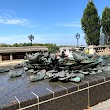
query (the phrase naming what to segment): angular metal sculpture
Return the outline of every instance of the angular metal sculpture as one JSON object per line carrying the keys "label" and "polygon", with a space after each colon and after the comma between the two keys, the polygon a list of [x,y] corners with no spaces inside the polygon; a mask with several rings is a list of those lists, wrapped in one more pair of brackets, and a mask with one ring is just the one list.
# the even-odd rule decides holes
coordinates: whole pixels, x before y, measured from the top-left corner
{"label": "angular metal sculpture", "polygon": [[44,79],[46,71],[47,70],[43,70],[39,72],[38,71],[37,75],[33,75],[29,77],[29,80],[32,82],[40,81],[40,80]]}
{"label": "angular metal sculpture", "polygon": [[[34,74],[30,76],[29,75],[29,80],[32,82],[43,80],[43,79],[48,78],[50,82],[54,82],[58,81],[65,82],[69,82],[69,81],[78,83],[79,82],[83,79],[84,79],[86,75],[90,75],[99,74],[104,71],[110,71],[110,66],[105,66],[102,68],[104,62],[104,58],[103,56],[99,56],[95,54],[96,55],[90,55],[86,53],[82,52],[81,53],[73,51],[72,56],[74,57],[68,58],[70,57],[66,56],[64,51],[61,52],[60,58],[56,58],[58,57],[54,54],[50,54],[50,52],[44,53],[40,51],[41,52],[30,55],[26,54],[25,60],[26,60],[23,65],[24,65],[24,71],[27,73]],[[14,77],[22,75],[22,74],[16,72],[10,71],[9,74],[10,77]],[[107,57],[106,58],[107,60]]]}
{"label": "angular metal sculpture", "polygon": [[18,77],[22,75],[23,73],[23,71],[21,70],[10,70],[9,73],[9,77],[12,78]]}

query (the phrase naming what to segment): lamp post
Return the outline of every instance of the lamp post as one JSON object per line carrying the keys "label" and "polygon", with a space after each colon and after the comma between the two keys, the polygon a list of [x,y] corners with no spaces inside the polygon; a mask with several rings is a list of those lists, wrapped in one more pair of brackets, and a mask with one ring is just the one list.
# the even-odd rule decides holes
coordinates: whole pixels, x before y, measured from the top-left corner
{"label": "lamp post", "polygon": [[77,47],[78,45],[78,39],[80,38],[80,34],[78,33],[74,36],[76,36],[77,42]]}
{"label": "lamp post", "polygon": [[28,35],[29,40],[31,40],[31,47],[32,45],[32,40],[34,40],[34,36],[30,35],[29,37]]}

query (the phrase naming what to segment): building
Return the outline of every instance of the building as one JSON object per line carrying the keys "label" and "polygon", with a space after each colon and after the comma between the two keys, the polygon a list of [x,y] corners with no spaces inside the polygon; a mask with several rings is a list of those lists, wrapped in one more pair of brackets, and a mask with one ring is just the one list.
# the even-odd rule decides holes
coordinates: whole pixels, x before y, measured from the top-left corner
{"label": "building", "polygon": [[63,47],[59,48],[60,54],[61,54],[63,50],[67,56],[68,55],[71,53],[72,53],[73,49],[76,49],[76,47],[68,46],[70,47]]}
{"label": "building", "polygon": [[47,52],[48,50],[48,48],[44,46],[28,46],[24,47],[0,47],[0,61],[8,60],[23,59],[24,59],[25,54],[28,53],[35,53],[40,51]]}

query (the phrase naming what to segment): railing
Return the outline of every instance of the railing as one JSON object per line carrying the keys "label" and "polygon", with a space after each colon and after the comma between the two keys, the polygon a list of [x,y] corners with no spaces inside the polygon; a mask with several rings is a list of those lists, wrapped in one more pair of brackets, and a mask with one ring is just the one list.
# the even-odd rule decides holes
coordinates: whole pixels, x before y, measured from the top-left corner
{"label": "railing", "polygon": [[110,45],[100,46],[101,45],[97,46],[96,46],[92,45],[94,46],[88,46],[90,52],[92,50],[91,54],[92,53],[93,55],[95,52],[100,55],[110,55]]}

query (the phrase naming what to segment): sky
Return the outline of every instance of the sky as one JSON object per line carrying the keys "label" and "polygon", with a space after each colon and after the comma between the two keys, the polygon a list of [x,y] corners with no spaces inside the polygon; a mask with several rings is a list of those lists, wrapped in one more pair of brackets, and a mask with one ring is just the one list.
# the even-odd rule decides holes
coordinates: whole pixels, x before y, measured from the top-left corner
{"label": "sky", "polygon": [[[44,43],[42,44],[49,43],[54,43],[58,45],[69,45],[74,46],[72,45],[77,45],[77,40],[75,36],[78,32],[80,34],[79,43],[79,45],[86,45],[86,43],[84,39],[84,33],[81,27],[81,19],[83,15],[83,12],[86,7],[89,0],[0,0],[0,43],[12,44],[17,43],[30,43],[28,36],[32,34],[34,37],[33,43]],[[101,17],[101,15],[105,7],[110,7],[110,0],[93,0],[94,3],[98,11],[99,16]]]}

